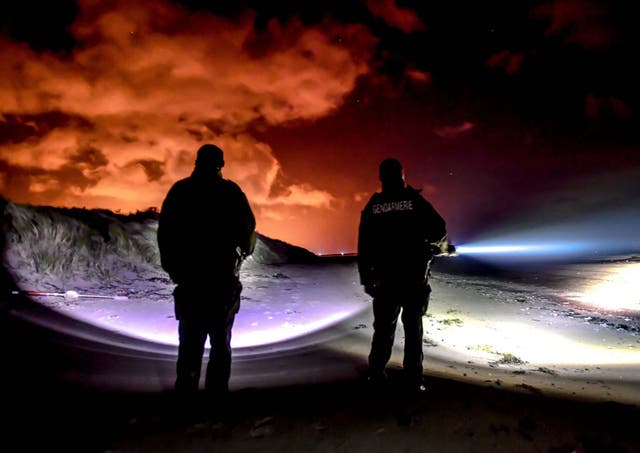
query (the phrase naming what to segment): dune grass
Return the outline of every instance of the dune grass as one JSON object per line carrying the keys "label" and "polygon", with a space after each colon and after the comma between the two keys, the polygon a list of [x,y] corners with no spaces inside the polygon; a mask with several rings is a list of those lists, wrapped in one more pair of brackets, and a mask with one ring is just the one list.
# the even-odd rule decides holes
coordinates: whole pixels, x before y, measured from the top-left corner
{"label": "dune grass", "polygon": [[[159,213],[154,208],[126,215],[107,210],[23,205],[0,199],[5,249],[3,263],[21,286],[31,289],[69,289],[85,283],[87,288],[107,287],[113,284],[129,284],[139,278],[163,280],[169,283],[167,274],[162,270],[157,242],[157,234]],[[319,258],[305,249],[257,234],[256,250],[244,265],[248,267],[312,261]]]}
{"label": "dune grass", "polygon": [[89,280],[106,283],[124,277],[127,273],[162,272],[156,240],[157,224],[157,213],[152,211],[123,215],[104,210],[71,209],[42,206],[19,205],[9,201],[5,206],[3,218],[3,229],[5,236],[5,248],[4,263],[6,267],[18,273],[22,280],[47,280],[64,282],[76,279]]}

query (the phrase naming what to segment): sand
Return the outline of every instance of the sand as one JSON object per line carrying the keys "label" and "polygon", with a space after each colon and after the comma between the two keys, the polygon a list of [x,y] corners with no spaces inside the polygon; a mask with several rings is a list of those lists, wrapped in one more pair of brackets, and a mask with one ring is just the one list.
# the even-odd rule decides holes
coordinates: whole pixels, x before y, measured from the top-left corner
{"label": "sand", "polygon": [[[250,331],[263,321],[273,328],[289,325],[286,329],[308,325],[330,305],[353,308],[350,315],[330,326],[302,335],[293,334],[290,340],[235,348],[230,398],[225,406],[201,397],[195,402],[181,402],[171,393],[176,348],[169,342],[145,351],[133,342],[115,346],[98,339],[98,330],[91,330],[92,339],[67,343],[23,332],[22,353],[10,353],[6,363],[15,372],[4,377],[6,404],[4,425],[23,450],[39,448],[87,451],[606,451],[640,451],[635,424],[640,406],[639,359],[636,315],[579,306],[563,296],[568,288],[543,282],[521,282],[440,272],[433,276],[434,293],[425,322],[425,369],[428,391],[410,398],[403,397],[399,376],[403,337],[400,329],[390,367],[391,381],[388,387],[372,389],[362,380],[372,329],[369,302],[360,290],[353,262],[328,265],[262,266],[244,272],[243,310],[253,315],[239,323]],[[127,306],[102,300],[70,303],[54,298],[36,302],[40,306],[68,316],[77,313],[126,334],[125,326],[138,332],[165,320],[169,329],[176,328],[166,284],[159,290],[144,286],[159,282],[138,276],[137,291],[145,297],[132,297]],[[25,319],[37,326],[39,317],[23,306],[9,309],[9,328],[3,330],[5,348]]]}
{"label": "sand", "polygon": [[232,392],[225,410],[219,403],[205,400],[204,395],[193,405],[181,404],[172,394],[115,394],[42,386],[27,393],[18,407],[5,406],[5,440],[15,442],[12,451],[197,452],[207,451],[328,452],[420,452],[429,451],[482,452],[486,451],[553,452],[591,452],[640,451],[637,436],[638,408],[610,403],[591,403],[507,391],[496,388],[466,384],[446,379],[430,378],[426,392],[407,400],[401,398],[397,385],[393,382],[387,390],[371,389],[358,380],[269,388],[248,388]]}

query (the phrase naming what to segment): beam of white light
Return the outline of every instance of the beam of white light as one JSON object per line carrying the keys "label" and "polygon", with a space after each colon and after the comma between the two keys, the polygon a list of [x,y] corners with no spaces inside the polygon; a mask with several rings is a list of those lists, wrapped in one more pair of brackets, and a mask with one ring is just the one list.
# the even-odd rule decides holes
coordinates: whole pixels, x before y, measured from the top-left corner
{"label": "beam of white light", "polygon": [[463,245],[456,247],[456,253],[461,254],[472,255],[527,254],[531,255],[536,254],[558,254],[574,252],[585,248],[584,245],[577,243],[549,243],[545,244],[527,243],[520,244],[482,243],[474,244]]}
{"label": "beam of white light", "polygon": [[600,282],[591,285],[582,292],[571,296],[572,299],[582,303],[606,309],[615,310],[635,310],[640,311],[640,263],[627,263],[629,264],[612,265]]}
{"label": "beam of white light", "polygon": [[510,245],[498,245],[494,246],[460,246],[455,250],[460,254],[483,254],[506,253],[512,253],[530,251],[537,249],[540,249],[540,246],[511,245]]}

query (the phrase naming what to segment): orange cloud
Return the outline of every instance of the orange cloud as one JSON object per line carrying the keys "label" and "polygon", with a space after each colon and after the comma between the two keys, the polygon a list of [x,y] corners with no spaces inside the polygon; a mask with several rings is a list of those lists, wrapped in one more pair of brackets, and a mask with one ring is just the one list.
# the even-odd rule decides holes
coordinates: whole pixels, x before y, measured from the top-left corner
{"label": "orange cloud", "polygon": [[321,207],[329,209],[335,197],[326,191],[314,189],[305,184],[296,184],[286,188],[285,193],[268,199],[265,204],[272,204],[295,205],[304,206]]}
{"label": "orange cloud", "polygon": [[339,108],[360,77],[370,72],[369,63],[376,41],[367,29],[359,25],[341,25],[327,20],[311,28],[294,19],[284,24],[273,20],[264,32],[254,31],[254,15],[249,12],[233,20],[203,12],[193,13],[168,1],[100,2],[81,0],[77,21],[70,27],[77,44],[66,56],[32,50],[25,45],[0,38],[0,171],[0,188],[6,197],[25,202],[106,208],[130,211],[159,205],[172,182],[191,173],[196,149],[204,142],[213,142],[225,149],[225,176],[238,182],[253,203],[276,211],[278,206],[311,206],[328,209],[335,197],[320,188],[299,184],[283,188],[275,196],[273,188],[282,168],[269,145],[249,135],[253,124],[277,125],[296,120],[313,120],[325,116]]}
{"label": "orange cloud", "polygon": [[431,82],[432,78],[430,73],[423,71],[415,69],[410,69],[406,71],[408,78],[416,82],[425,84]]}
{"label": "orange cloud", "polygon": [[366,0],[366,4],[370,11],[374,16],[382,18],[388,25],[399,29],[405,33],[411,33],[424,30],[426,28],[424,24],[414,11],[407,8],[402,8],[398,6],[396,0]]}

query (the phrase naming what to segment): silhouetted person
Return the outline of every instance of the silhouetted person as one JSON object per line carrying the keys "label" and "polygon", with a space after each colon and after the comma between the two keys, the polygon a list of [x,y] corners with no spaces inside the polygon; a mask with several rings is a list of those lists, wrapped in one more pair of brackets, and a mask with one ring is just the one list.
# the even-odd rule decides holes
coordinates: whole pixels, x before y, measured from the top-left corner
{"label": "silhouetted person", "polygon": [[222,177],[220,169],[224,166],[223,151],[215,145],[207,144],[198,149],[194,172],[190,176],[175,183],[164,200],[160,214],[158,237],[162,266],[177,285],[174,291],[175,314],[179,324],[179,347],[177,367],[176,391],[185,394],[194,394],[198,389],[205,343],[208,335],[211,347],[205,380],[205,392],[214,397],[227,395],[231,361],[231,332],[235,316],[239,309],[242,286],[239,279],[239,269],[243,259],[252,252],[255,244],[255,219],[246,197],[237,184]]}
{"label": "silhouetted person", "polygon": [[390,158],[381,162],[379,175],[383,191],[374,194],[362,212],[358,240],[358,263],[361,282],[367,294],[373,296],[374,331],[369,359],[369,369],[368,380],[375,383],[385,382],[386,378],[385,368],[391,356],[397,322],[400,312],[405,335],[404,359],[403,364],[406,390],[423,390],[423,317],[427,309],[431,290],[428,280],[430,263],[436,246],[446,247],[446,236],[445,221],[421,195],[419,190],[414,189],[406,184],[402,164],[396,159]]}

